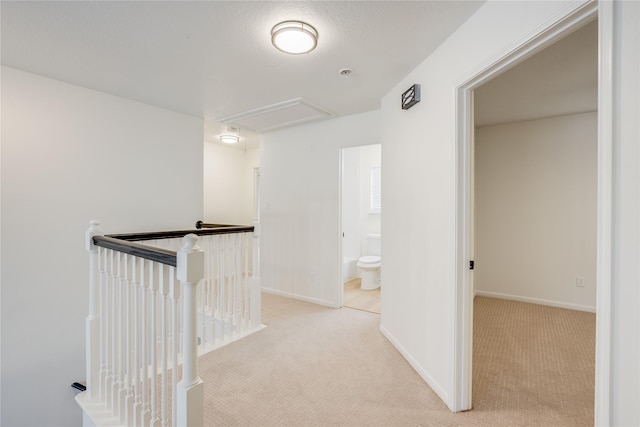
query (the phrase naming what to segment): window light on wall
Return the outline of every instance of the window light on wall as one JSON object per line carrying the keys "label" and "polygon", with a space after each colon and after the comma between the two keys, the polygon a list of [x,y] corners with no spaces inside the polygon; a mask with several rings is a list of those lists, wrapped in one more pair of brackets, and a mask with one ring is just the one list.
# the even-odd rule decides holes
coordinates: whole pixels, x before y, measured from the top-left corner
{"label": "window light on wall", "polygon": [[381,166],[371,167],[370,176],[370,213],[381,213]]}

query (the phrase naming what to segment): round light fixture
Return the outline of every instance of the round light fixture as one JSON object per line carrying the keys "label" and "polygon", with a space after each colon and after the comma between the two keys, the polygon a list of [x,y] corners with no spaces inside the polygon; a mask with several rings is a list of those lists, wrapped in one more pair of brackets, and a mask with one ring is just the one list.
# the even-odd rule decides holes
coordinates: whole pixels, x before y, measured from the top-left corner
{"label": "round light fixture", "polygon": [[221,142],[228,144],[233,144],[238,143],[239,139],[239,137],[235,135],[231,135],[225,134],[226,135],[221,135],[219,138]]}
{"label": "round light fixture", "polygon": [[271,31],[272,44],[279,50],[285,53],[292,54],[302,54],[307,53],[315,49],[317,45],[318,33],[314,27],[302,21],[284,21],[274,26]]}

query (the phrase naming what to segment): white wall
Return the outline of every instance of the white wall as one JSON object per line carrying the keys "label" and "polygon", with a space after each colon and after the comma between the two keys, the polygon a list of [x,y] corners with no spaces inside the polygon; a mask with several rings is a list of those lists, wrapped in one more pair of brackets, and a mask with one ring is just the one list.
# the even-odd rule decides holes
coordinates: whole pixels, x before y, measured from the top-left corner
{"label": "white wall", "polygon": [[[590,311],[595,311],[596,299],[596,208],[597,186],[597,112],[475,128],[475,260],[474,285],[477,294]],[[577,276],[584,278],[582,287],[576,287]]]}
{"label": "white wall", "polygon": [[[382,99],[383,201],[382,232],[384,253],[382,331],[447,404],[452,405],[453,319],[455,276],[455,242],[456,234],[455,211],[455,88],[506,52],[562,9],[578,7],[582,2],[510,2],[488,1],[434,52]],[[421,84],[422,101],[409,110],[401,110],[399,103],[400,94],[415,83]]]}
{"label": "white wall", "polygon": [[614,146],[613,169],[613,208],[614,236],[613,243],[612,302],[611,306],[612,322],[611,385],[611,426],[640,426],[640,338],[640,147],[640,30],[640,3],[622,1],[614,3],[615,9],[613,65],[614,83],[613,142]]}
{"label": "white wall", "polygon": [[105,232],[120,232],[188,228],[202,215],[202,157],[203,121],[198,119],[3,67],[2,72],[2,211],[1,215],[2,263],[2,426],[81,426],[82,415],[69,384],[85,379],[84,326],[88,308],[88,256],[84,248],[84,233],[91,219],[101,219]]}
{"label": "white wall", "polygon": [[251,225],[254,214],[254,199],[253,178],[254,168],[259,167],[259,149],[243,150],[214,143],[204,143],[204,217],[202,218],[204,222],[228,224]]}
{"label": "white wall", "polygon": [[330,306],[338,306],[342,292],[339,226],[339,190],[340,148],[379,143],[379,112],[375,111],[277,131],[263,135],[261,150],[261,217],[262,227],[261,250],[261,276],[263,287],[273,292]]}

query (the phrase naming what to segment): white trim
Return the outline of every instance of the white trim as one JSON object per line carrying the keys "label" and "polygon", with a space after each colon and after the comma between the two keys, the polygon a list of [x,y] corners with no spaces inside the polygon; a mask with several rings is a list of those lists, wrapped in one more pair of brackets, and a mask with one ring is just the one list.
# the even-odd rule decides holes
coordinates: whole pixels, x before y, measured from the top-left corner
{"label": "white trim", "polygon": [[608,426],[610,422],[610,391],[612,323],[611,314],[612,252],[612,233],[613,229],[612,214],[613,174],[613,77],[612,63],[614,12],[614,3],[610,1],[601,1],[599,5],[599,40],[598,115],[598,171],[597,184],[598,190],[597,211],[597,240],[596,307],[597,311],[596,322],[595,395],[594,422],[596,426]]}
{"label": "white trim", "polygon": [[[474,89],[529,57],[598,16],[598,2],[588,1],[581,4],[571,3],[526,37],[477,69],[455,89],[456,115],[455,174],[456,197],[454,198],[456,217],[455,236],[455,284],[452,288],[452,310],[451,319],[454,336],[451,342],[451,354],[454,359],[450,373],[451,389],[451,400],[447,403],[453,412],[472,409],[471,395],[472,339],[473,332],[471,279],[469,275],[468,263],[473,253],[468,235],[470,228],[470,155],[472,148],[472,109],[471,96]],[[611,109],[611,84],[610,50],[612,29],[611,12],[612,6],[604,1],[605,23],[600,22],[600,55],[599,98],[598,185],[598,247],[597,310],[596,383],[596,424],[607,424],[609,417],[609,380],[610,324],[611,220]],[[609,60],[609,67],[601,62]]]}
{"label": "white trim", "polygon": [[338,258],[339,266],[339,279],[336,285],[337,305],[336,309],[344,306],[344,277],[345,273],[344,260],[344,240],[343,233],[344,235],[343,224],[343,204],[344,168],[344,153],[345,147],[341,147],[338,152],[339,170],[338,199],[338,225],[339,223],[338,232],[338,245],[339,249],[338,253],[339,259]]}
{"label": "white trim", "polygon": [[[220,348],[247,337],[267,327],[267,325],[261,323],[260,325],[255,328],[237,333],[232,334],[230,338],[225,340],[221,342],[217,340],[212,344],[208,345],[198,345],[198,358]],[[210,321],[210,317],[206,315],[208,323]]]}
{"label": "white trim", "polygon": [[472,276],[468,263],[472,259],[473,249],[470,239],[472,223],[470,197],[472,197],[471,184],[471,162],[472,130],[473,126],[472,117],[472,90],[467,88],[457,88],[455,93],[456,109],[456,154],[455,183],[456,193],[455,204],[456,219],[455,238],[455,284],[452,288],[453,308],[450,321],[453,326],[454,336],[451,342],[451,353],[453,360],[450,370],[451,392],[451,400],[447,402],[450,409],[455,412],[468,410],[472,408],[472,353],[473,349],[472,340],[473,330],[472,313],[473,307]]}
{"label": "white trim", "polygon": [[110,426],[123,426],[117,416],[114,415],[113,411],[108,408],[106,402],[98,402],[89,398],[89,393],[86,391],[76,395],[75,399],[83,412],[83,427]]}
{"label": "white trim", "polygon": [[446,403],[449,399],[447,393],[441,385],[426,371],[422,367],[414,357],[401,344],[383,325],[380,325],[380,331],[385,337],[407,361],[436,394]]}
{"label": "white trim", "polygon": [[277,295],[307,302],[331,308],[340,308],[335,302],[303,296],[296,294],[282,291],[270,288],[266,288],[262,287],[261,291],[269,294]]}
{"label": "white trim", "polygon": [[465,78],[461,79],[462,83],[457,89],[464,88],[473,89],[504,72],[549,46],[597,17],[598,3],[594,0],[581,0],[582,4],[576,5],[579,1],[572,2],[520,40],[508,47],[488,61],[478,67]]}
{"label": "white trim", "polygon": [[589,306],[558,301],[542,299],[538,298],[521,296],[494,292],[480,291],[476,291],[476,296],[486,297],[516,301],[535,304],[567,309],[595,313],[597,308],[594,306]]}

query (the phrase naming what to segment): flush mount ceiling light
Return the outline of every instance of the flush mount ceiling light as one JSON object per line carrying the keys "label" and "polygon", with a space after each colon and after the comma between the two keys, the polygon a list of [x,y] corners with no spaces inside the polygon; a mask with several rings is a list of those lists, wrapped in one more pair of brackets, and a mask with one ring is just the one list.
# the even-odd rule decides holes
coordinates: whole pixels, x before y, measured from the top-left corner
{"label": "flush mount ceiling light", "polygon": [[221,142],[228,144],[233,144],[238,143],[239,139],[239,137],[235,135],[224,134],[226,135],[221,135],[219,138]]}
{"label": "flush mount ceiling light", "polygon": [[302,21],[284,21],[274,26],[271,31],[272,44],[279,50],[285,53],[292,54],[302,54],[307,53],[315,49],[317,45],[318,33],[314,27]]}

